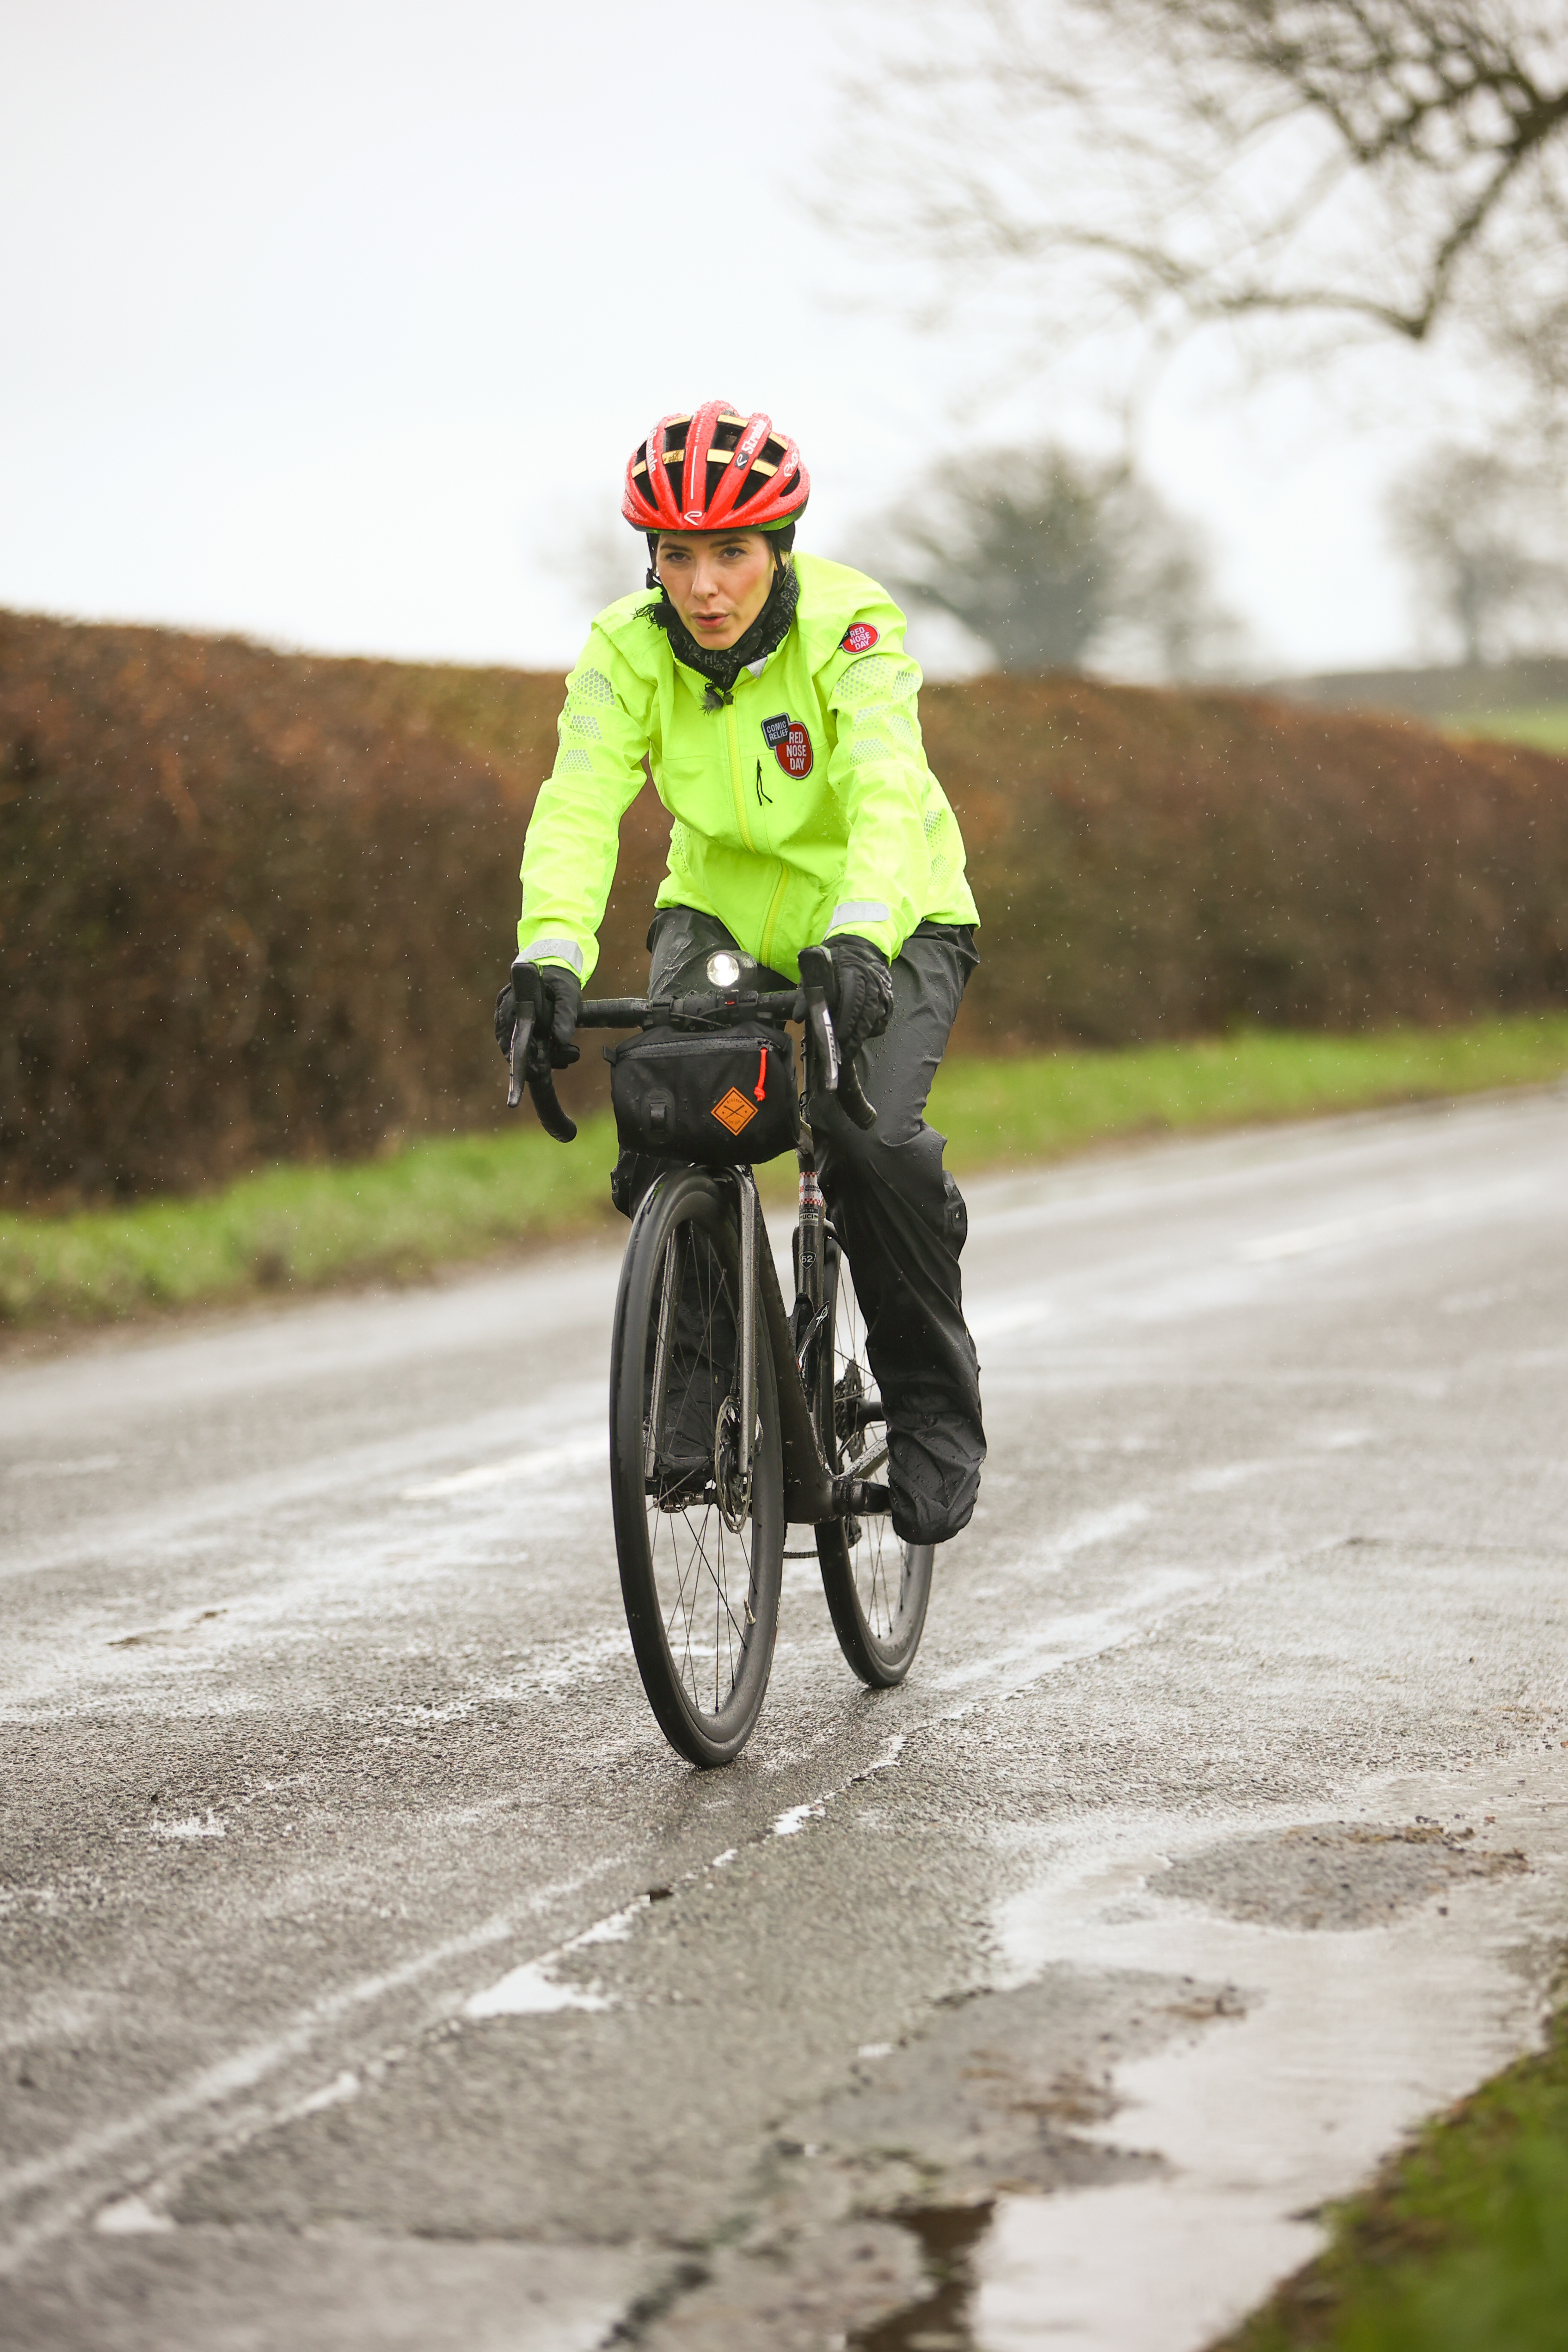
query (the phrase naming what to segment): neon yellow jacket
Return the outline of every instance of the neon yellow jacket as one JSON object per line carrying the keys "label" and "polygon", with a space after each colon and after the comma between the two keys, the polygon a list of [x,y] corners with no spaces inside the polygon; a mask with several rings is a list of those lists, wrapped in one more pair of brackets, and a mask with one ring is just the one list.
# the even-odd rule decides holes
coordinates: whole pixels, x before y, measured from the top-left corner
{"label": "neon yellow jacket", "polygon": [[792,629],[756,673],[742,670],[730,706],[704,710],[705,679],[675,660],[666,633],[644,617],[647,592],[624,598],[599,614],[568,683],[554,771],[539,795],[525,840],[519,949],[540,961],[567,963],[586,982],[597,959],[596,936],[616,868],[620,819],[643,784],[646,756],[659,799],[674,816],[668,873],[656,903],[684,905],[717,917],[756,960],[796,979],[798,950],[845,929],[870,940],[891,959],[921,919],[967,925],[977,921],[957,820],[925,760],[916,708],[921,672],[903,649],[904,614],[870,578],[819,557],[795,557],[801,592]]}

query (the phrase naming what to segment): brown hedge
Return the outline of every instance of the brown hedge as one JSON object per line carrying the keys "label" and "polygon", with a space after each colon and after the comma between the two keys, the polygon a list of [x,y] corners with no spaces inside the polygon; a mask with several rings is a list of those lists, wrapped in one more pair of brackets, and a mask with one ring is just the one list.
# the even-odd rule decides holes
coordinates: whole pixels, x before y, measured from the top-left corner
{"label": "brown hedge", "polygon": [[[274,1156],[357,1155],[406,1131],[461,1129],[499,1119],[500,1075],[486,1016],[515,921],[517,856],[534,790],[552,756],[559,678],[284,656],[240,642],[0,615],[0,1194],[13,1203],[199,1185]],[[1067,679],[995,678],[928,690],[923,699],[929,751],[962,815],[985,927],[962,1034],[972,1045],[1175,1036],[1253,1022],[1347,1029],[1389,1020],[1435,1021],[1561,1002],[1568,986],[1568,764],[1511,747],[1454,747],[1411,726],[1221,695],[1163,694]],[[597,987],[634,988],[668,825],[648,792],[627,819]],[[592,1057],[571,1080],[579,1100],[603,1084]]]}
{"label": "brown hedge", "polygon": [[1161,693],[1072,680],[986,678],[921,696],[929,754],[961,811],[987,951],[970,991],[964,1025],[970,1043],[1030,1043],[1056,1036],[1104,1045],[1223,1031],[1240,1023],[1344,1031],[1399,1021],[1430,1024],[1562,1003],[1568,993],[1568,761],[1500,744],[1454,744],[1406,720],[1320,710],[1233,694]]}
{"label": "brown hedge", "polygon": [[[0,1045],[0,1198],[120,1195],[206,1183],[273,1157],[355,1156],[402,1132],[468,1128],[493,1112],[504,1078],[486,1017],[515,934],[518,859],[535,782],[552,756],[560,681],[283,656],[249,645],[142,629],[79,627],[0,615],[0,963],[6,1009]],[[638,809],[607,928],[606,977],[630,987],[663,849]]]}

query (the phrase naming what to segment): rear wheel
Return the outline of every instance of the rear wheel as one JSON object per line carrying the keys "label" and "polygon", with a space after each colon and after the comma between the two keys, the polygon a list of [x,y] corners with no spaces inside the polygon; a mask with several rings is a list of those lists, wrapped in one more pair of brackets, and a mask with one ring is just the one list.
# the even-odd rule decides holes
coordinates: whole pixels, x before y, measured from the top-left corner
{"label": "rear wheel", "polygon": [[[854,1672],[871,1687],[890,1687],[903,1681],[919,1648],[930,1595],[935,1548],[905,1544],[895,1533],[889,1515],[876,1514],[820,1524],[814,1531],[826,1599],[841,1650]],[[826,1243],[824,1328],[815,1366],[820,1431],[834,1470],[884,1484],[886,1476],[886,1435],[877,1386],[866,1356],[864,1328],[848,1265],[831,1234]]]}
{"label": "rear wheel", "polygon": [[648,1192],[633,1223],[618,1293],[611,1360],[611,1462],[614,1515],[623,1595],[639,1673],[656,1717],[673,1747],[700,1767],[725,1764],[739,1753],[754,1727],[765,1694],[773,1653],[784,1537],[782,1450],[774,1367],[759,1315],[751,1478],[744,1474],[739,1360],[740,1246],[732,1188],[695,1168],[663,1176]]}

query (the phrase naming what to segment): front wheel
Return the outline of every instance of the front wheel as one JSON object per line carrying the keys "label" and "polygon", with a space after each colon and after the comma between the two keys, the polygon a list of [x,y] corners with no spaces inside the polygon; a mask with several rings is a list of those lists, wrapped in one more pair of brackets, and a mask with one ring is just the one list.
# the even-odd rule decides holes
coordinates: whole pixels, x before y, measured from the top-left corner
{"label": "front wheel", "polygon": [[616,1310],[611,1364],[611,1468],[614,1517],[623,1595],[638,1669],[656,1717],[673,1747],[700,1767],[721,1766],[738,1755],[754,1727],[765,1695],[774,1646],[784,1538],[783,1460],[775,1371],[762,1317],[758,1319],[752,1465],[746,1476],[740,1390],[741,1248],[731,1188],[697,1168],[682,1168],[662,1177],[644,1198],[628,1241]]}
{"label": "front wheel", "polygon": [[[870,1687],[893,1687],[906,1677],[920,1644],[930,1596],[935,1547],[903,1543],[885,1513],[822,1523],[814,1531],[826,1595],[840,1648],[855,1674]],[[866,1355],[864,1328],[848,1265],[831,1234],[826,1243],[824,1328],[816,1368],[818,1425],[834,1470],[880,1482],[886,1477],[886,1434],[877,1389]]]}

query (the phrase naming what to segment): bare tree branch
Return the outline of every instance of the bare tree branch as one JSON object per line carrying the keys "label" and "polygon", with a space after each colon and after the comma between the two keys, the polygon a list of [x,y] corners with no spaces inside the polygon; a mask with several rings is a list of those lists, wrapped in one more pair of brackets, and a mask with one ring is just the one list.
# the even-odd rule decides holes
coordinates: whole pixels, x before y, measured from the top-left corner
{"label": "bare tree branch", "polygon": [[834,180],[834,215],[842,225],[846,174],[861,200],[856,210],[931,313],[1024,278],[1038,328],[1053,335],[1091,332],[1109,321],[1169,328],[1208,320],[1336,319],[1422,342],[1453,315],[1483,321],[1504,302],[1513,324],[1496,347],[1529,372],[1531,324],[1568,304],[1568,246],[1558,232],[1568,209],[1568,13],[1561,0],[904,0],[898,14],[873,14],[885,37],[847,103],[854,135]]}

